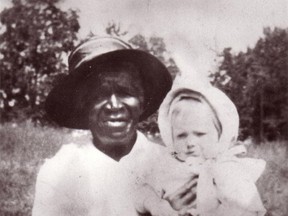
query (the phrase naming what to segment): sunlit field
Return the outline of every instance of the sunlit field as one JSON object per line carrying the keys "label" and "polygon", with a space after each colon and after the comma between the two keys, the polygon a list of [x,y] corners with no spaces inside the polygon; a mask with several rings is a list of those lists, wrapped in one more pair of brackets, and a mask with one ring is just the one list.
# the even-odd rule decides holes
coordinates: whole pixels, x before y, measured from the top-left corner
{"label": "sunlit field", "polygon": [[[37,173],[40,167],[46,158],[52,157],[62,144],[67,143],[73,140],[80,142],[90,139],[89,135],[76,133],[70,130],[35,127],[30,123],[27,123],[19,125],[13,124],[0,125],[0,194],[0,215],[6,216],[13,215],[30,215],[34,197],[34,189]],[[251,157],[266,159],[267,163],[267,167],[262,177],[258,180],[257,184],[267,211],[266,216],[288,216],[288,151],[288,142],[268,142],[257,146],[251,144],[248,148],[248,155]]]}

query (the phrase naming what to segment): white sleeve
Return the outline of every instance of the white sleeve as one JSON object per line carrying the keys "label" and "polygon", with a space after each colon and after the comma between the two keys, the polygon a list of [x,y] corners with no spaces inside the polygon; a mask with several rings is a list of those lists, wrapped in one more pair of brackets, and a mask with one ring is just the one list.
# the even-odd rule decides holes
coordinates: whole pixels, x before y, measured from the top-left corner
{"label": "white sleeve", "polygon": [[75,171],[72,167],[78,161],[71,161],[71,157],[75,156],[68,146],[63,148],[56,154],[54,158],[46,160],[44,164],[41,168],[37,177],[35,194],[34,203],[32,211],[32,216],[55,216],[59,215],[63,216],[67,215],[71,216],[75,215],[79,215],[79,203],[74,195],[76,188],[74,188],[74,180],[72,176]]}
{"label": "white sleeve", "polygon": [[32,213],[33,216],[42,216],[65,215],[69,215],[64,212],[65,207],[63,206],[68,205],[69,201],[68,197],[65,197],[65,193],[60,186],[57,181],[57,170],[50,161],[47,161],[42,167],[38,175],[36,185],[36,190],[33,208]]}

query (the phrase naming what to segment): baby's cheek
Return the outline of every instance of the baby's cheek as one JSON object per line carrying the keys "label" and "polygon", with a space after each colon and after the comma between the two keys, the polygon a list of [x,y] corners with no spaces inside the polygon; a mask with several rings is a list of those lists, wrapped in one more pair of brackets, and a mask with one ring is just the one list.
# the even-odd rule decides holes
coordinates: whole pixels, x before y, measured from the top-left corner
{"label": "baby's cheek", "polygon": [[218,147],[217,143],[207,143],[206,145],[202,146],[203,155],[207,158],[211,158],[216,156],[218,152]]}
{"label": "baby's cheek", "polygon": [[185,148],[185,142],[182,141],[184,140],[180,141],[181,140],[176,140],[174,144],[174,148],[176,152],[183,152],[183,151]]}

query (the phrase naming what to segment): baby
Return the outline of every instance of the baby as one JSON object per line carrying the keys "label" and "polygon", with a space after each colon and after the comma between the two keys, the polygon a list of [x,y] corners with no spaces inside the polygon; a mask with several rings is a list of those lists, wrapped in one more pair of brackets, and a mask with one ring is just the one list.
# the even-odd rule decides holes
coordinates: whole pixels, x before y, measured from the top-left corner
{"label": "baby", "polygon": [[[210,85],[205,85],[193,84],[189,78],[178,76],[174,82],[172,89],[168,94],[160,107],[158,120],[161,135],[164,142],[167,147],[168,153],[158,158],[158,163],[153,165],[153,167],[150,171],[150,178],[146,178],[147,184],[156,192],[157,196],[165,200],[167,197],[187,182],[192,175],[198,174],[196,206],[189,209],[186,213],[194,216],[198,215],[203,216],[241,216],[263,216],[265,211],[256,187],[255,183],[263,171],[265,166],[265,161],[258,159],[254,159],[244,158],[245,150],[244,146],[236,144],[239,124],[239,117],[235,106],[232,102],[224,93]],[[165,215],[165,211],[170,212],[166,215],[173,215],[167,206],[158,204],[155,201],[154,205],[146,206],[146,209],[151,212],[157,207],[161,215]],[[146,193],[150,200],[156,200],[151,193]],[[149,199],[144,197],[145,200]]]}

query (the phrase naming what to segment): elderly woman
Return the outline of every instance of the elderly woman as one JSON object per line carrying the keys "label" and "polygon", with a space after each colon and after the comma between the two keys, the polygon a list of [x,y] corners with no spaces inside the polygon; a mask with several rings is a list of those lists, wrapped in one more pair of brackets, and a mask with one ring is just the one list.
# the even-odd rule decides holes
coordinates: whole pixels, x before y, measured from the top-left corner
{"label": "elderly woman", "polygon": [[[144,135],[136,130],[137,122],[144,120],[157,110],[164,97],[171,87],[171,77],[164,65],[155,57],[145,52],[131,49],[130,45],[116,38],[108,37],[92,37],[74,49],[69,58],[69,75],[57,86],[51,92],[47,97],[46,108],[48,115],[61,126],[78,129],[89,129],[93,137],[90,142],[83,144],[71,143],[63,146],[53,158],[46,160],[38,175],[36,186],[36,192],[32,215],[36,216],[77,215],[97,215],[101,216],[126,215],[132,216],[137,214],[132,199],[133,187],[129,187],[131,176],[137,167],[133,166],[134,162],[141,163],[141,160],[149,163],[149,156],[159,151],[159,146],[148,141]],[[181,202],[182,193],[187,193],[185,188],[170,198],[170,203]]]}

